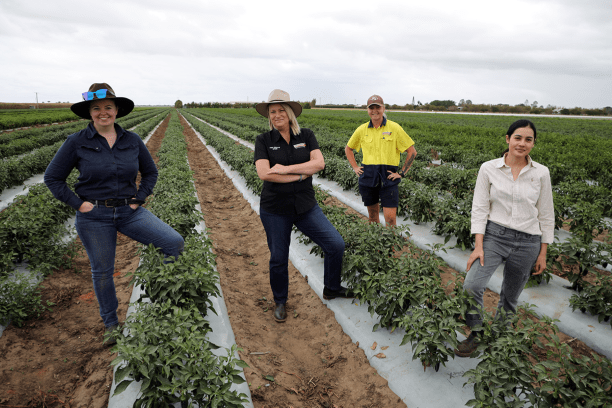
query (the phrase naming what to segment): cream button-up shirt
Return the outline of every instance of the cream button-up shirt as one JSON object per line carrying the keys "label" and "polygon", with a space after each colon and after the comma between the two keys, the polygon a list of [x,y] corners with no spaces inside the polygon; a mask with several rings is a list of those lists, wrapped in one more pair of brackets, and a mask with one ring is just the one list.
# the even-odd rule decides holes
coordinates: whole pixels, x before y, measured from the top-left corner
{"label": "cream button-up shirt", "polygon": [[484,234],[488,220],[508,228],[534,235],[541,235],[541,242],[551,244],[554,239],[554,211],[552,189],[549,171],[547,167],[531,160],[528,156],[528,163],[521,171],[517,179],[513,179],[511,168],[505,164],[504,156],[484,163],[478,173],[472,206],[471,223],[471,234]]}

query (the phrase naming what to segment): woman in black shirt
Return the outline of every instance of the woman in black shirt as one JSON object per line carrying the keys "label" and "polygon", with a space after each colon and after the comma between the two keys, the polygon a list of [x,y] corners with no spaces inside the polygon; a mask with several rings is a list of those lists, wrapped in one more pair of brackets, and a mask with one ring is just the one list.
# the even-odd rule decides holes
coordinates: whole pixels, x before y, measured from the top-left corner
{"label": "woman in black shirt", "polygon": [[255,143],[255,162],[258,175],[264,182],[260,203],[260,217],[265,230],[271,255],[269,264],[270,272],[270,282],[276,305],[274,317],[277,322],[284,322],[286,318],[285,304],[288,296],[288,261],[291,231],[294,225],[324,250],[324,299],[344,298],[353,297],[350,291],[340,285],[341,279],[342,260],[345,246],[342,237],[325,216],[316,201],[311,176],[324,168],[324,159],[313,132],[308,129],[300,129],[296,118],[301,114],[302,108],[299,103],[291,101],[288,93],[280,90],[273,90],[267,101],[256,105],[257,112],[269,119],[270,131],[258,136]]}

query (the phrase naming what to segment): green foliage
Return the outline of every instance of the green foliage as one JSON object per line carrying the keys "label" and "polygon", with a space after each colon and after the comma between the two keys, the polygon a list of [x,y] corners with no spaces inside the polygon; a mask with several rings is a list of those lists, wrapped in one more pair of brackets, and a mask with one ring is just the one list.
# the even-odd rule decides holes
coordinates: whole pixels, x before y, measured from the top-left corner
{"label": "green foliage", "polygon": [[64,109],[38,109],[34,110],[28,109],[4,110],[0,111],[0,130],[7,129],[11,129],[41,124],[79,120],[80,118],[72,112],[68,107]]}
{"label": "green foliage", "polygon": [[159,299],[180,307],[187,307],[191,304],[195,304],[203,315],[210,309],[216,314],[212,306],[212,297],[221,296],[217,284],[219,276],[215,269],[216,264],[214,255],[211,251],[212,241],[206,235],[194,233],[186,237],[184,250],[179,258],[175,260],[165,259],[162,253],[157,250],[151,245],[140,252],[142,262],[133,274],[133,284],[145,286],[145,292],[138,301],[148,298],[154,300]]}
{"label": "green foliage", "polygon": [[[45,276],[60,267],[69,267],[75,254],[70,250],[72,242],[65,242],[64,239],[71,229],[65,225],[65,221],[75,212],[72,208],[54,198],[44,184],[38,184],[30,187],[29,193],[24,196],[17,196],[12,204],[0,213],[0,268],[0,276],[5,276],[12,270],[16,263],[27,261],[30,270],[40,272]],[[75,180],[75,172],[70,179]]]}
{"label": "green foliage", "polygon": [[0,324],[6,325],[10,322],[16,326],[21,327],[25,321],[34,318],[38,318],[47,308],[43,305],[39,291],[38,285],[33,285],[32,280],[37,280],[36,277],[30,279],[27,275],[17,277],[0,277]]}
{"label": "green foliage", "polygon": [[549,246],[547,253],[547,265],[555,267],[558,271],[563,271],[563,266],[569,267],[570,271],[568,271],[565,277],[571,284],[571,288],[580,292],[585,284],[584,277],[590,272],[595,274],[597,265],[606,265],[610,263],[610,253],[606,251],[606,247],[597,241],[584,242],[583,238],[577,235],[573,235],[563,242],[555,242]]}
{"label": "green foliage", "polygon": [[175,306],[169,301],[150,304],[141,303],[126,322],[130,336],[118,335],[117,344],[112,348],[119,355],[111,364],[118,367],[115,380],[118,384],[114,395],[121,394],[132,381],[143,381],[134,407],[170,407],[170,404],[179,402],[189,407],[234,407],[242,407],[244,402],[248,402],[247,396],[230,390],[230,385],[245,382],[236,366],[247,367],[245,362],[234,357],[237,350],[235,345],[227,351],[227,356],[217,356],[212,352],[219,347],[207,340],[207,336],[211,331],[209,323],[203,318],[198,308],[194,305],[183,307]]}

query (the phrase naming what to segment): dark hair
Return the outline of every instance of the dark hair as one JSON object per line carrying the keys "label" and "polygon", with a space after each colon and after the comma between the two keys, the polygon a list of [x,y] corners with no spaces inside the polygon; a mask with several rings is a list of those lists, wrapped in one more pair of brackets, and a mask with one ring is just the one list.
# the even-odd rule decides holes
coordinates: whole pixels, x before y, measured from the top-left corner
{"label": "dark hair", "polygon": [[506,134],[507,136],[511,136],[517,129],[522,128],[528,127],[532,129],[534,133],[534,141],[536,140],[537,134],[536,128],[534,124],[530,120],[524,119],[520,119],[511,124]]}
{"label": "dark hair", "polygon": [[[537,135],[537,131],[535,126],[534,123],[529,120],[525,119],[520,119],[511,124],[506,134],[508,136],[512,136],[513,133],[518,129],[528,127],[532,129],[534,134],[534,142],[535,142]],[[502,157],[510,150],[508,149],[507,149],[502,153]]]}

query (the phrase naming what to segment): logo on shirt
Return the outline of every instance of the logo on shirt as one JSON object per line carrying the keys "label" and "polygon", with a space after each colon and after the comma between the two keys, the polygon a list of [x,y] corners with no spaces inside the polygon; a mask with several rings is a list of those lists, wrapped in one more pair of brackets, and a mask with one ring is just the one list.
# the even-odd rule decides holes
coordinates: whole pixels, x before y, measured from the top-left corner
{"label": "logo on shirt", "polygon": [[294,144],[293,146],[295,149],[306,148],[306,144],[305,143],[301,143],[299,144]]}
{"label": "logo on shirt", "polygon": [[279,147],[281,146],[271,146],[270,149],[275,151],[281,148]]}

